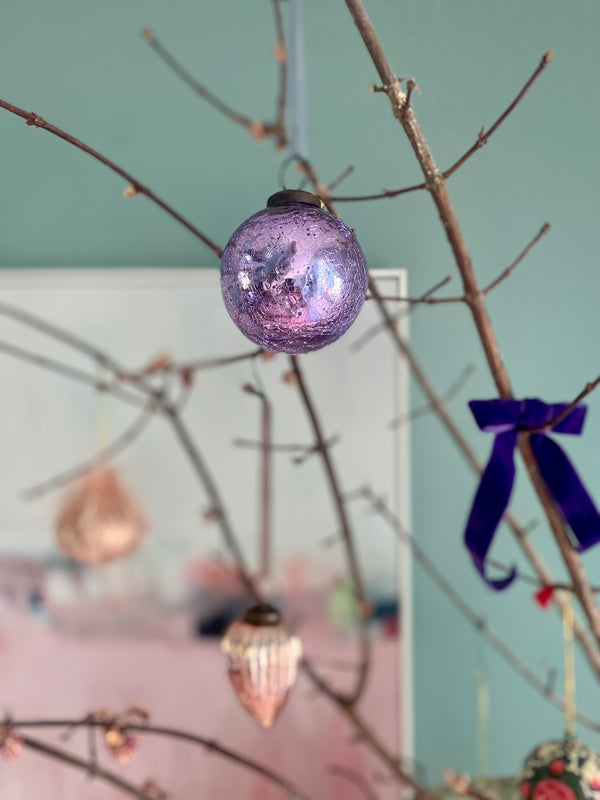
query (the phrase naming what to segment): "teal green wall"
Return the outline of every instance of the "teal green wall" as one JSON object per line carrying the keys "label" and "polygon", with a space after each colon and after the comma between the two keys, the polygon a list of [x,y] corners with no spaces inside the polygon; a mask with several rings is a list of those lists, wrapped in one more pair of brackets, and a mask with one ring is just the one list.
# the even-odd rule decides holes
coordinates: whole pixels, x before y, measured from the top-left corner
{"label": "teal green wall", "polygon": [[[517,395],[567,400],[600,371],[598,348],[599,245],[600,3],[588,0],[372,0],[367,4],[398,75],[415,76],[422,93],[413,100],[420,122],[441,167],[449,165],[506,106],[547,49],[555,49],[555,60],[527,99],[494,140],[453,178],[449,188],[482,284],[489,281],[510,262],[546,219],[553,223],[552,233],[490,300],[490,310]],[[196,75],[246,113],[262,117],[270,115],[276,83],[270,50],[274,29],[268,0],[205,2],[142,0],[4,0],[0,6],[0,96],[46,117],[121,163],[220,242],[275,189],[282,154],[251,139],[197,99],[164,68],[137,33],[149,24]],[[213,254],[143,197],[123,199],[123,182],[79,152],[3,112],[0,116],[0,265],[5,266],[216,266]],[[484,665],[489,674],[491,697],[491,766],[494,774],[515,771],[526,751],[541,740],[561,735],[561,718],[484,646],[416,567],[416,694],[418,755],[435,781],[444,765],[477,773],[475,669]],[[345,194],[405,185],[420,179],[415,160],[383,96],[364,91],[376,76],[342,2],[306,0],[311,156],[327,180],[353,162],[358,169],[344,185]],[[436,420],[428,417],[413,425],[414,530],[419,539],[496,630],[541,674],[561,659],[558,620],[534,609],[529,588],[521,585],[499,596],[486,592],[476,577],[461,544],[462,526],[476,483]],[[394,200],[343,206],[346,222],[356,227],[371,267],[406,266],[415,295],[455,269],[430,198],[413,194]],[[469,316],[462,307],[419,308],[412,318],[413,345],[442,391],[468,362],[477,363],[477,374],[452,408],[483,459],[492,441],[476,431],[464,405],[468,397],[494,395]],[[600,498],[600,396],[592,399],[585,440],[567,443],[590,488]],[[600,718],[599,691],[582,665],[578,674],[581,710]],[[540,515],[520,475],[515,507],[524,521]],[[551,564],[557,561],[543,521],[531,534]],[[498,556],[508,560],[516,553],[508,531],[499,533]],[[599,583],[600,553],[584,558]],[[600,738],[581,731],[581,738],[599,747]],[[423,402],[415,388],[413,403]]]}

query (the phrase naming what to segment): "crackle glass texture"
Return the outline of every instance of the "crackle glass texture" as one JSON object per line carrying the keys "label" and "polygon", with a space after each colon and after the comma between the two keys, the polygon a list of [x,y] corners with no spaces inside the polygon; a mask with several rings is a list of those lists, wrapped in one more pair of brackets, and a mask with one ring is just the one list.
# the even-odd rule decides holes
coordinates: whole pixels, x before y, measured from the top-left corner
{"label": "crackle glass texture", "polygon": [[224,302],[233,321],[250,340],[271,351],[293,354],[304,353],[321,348],[339,339],[355,320],[365,299],[368,279],[364,255],[352,231],[340,220],[315,206],[301,203],[290,203],[284,206],[266,208],[246,220],[235,232],[227,244],[222,258],[221,279]]}

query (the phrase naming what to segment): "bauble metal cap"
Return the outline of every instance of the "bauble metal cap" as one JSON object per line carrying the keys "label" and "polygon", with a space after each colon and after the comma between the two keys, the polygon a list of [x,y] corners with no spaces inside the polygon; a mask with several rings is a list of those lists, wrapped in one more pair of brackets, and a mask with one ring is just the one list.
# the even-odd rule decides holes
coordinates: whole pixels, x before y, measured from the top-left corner
{"label": "bauble metal cap", "polygon": [[291,203],[301,203],[318,207],[323,209],[323,202],[315,195],[309,192],[301,190],[282,190],[270,196],[267,201],[267,208],[287,205]]}

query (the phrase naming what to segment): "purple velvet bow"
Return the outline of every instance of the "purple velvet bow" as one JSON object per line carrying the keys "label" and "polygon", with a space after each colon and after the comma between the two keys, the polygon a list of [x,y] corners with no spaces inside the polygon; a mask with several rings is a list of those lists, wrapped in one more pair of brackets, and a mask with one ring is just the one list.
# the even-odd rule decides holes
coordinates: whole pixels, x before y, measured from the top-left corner
{"label": "purple velvet bow", "polygon": [[[547,404],[534,398],[525,400],[499,399],[484,401],[471,401],[469,405],[480,430],[496,434],[491,456],[483,474],[473,504],[465,533],[465,543],[479,572],[490,588],[497,590],[505,589],[517,576],[514,566],[507,577],[494,580],[486,576],[485,561],[496,530],[510,499],[515,475],[514,454],[519,432],[544,426],[559,416],[568,404]],[[543,431],[531,435],[530,442],[541,475],[575,537],[580,553],[600,541],[600,515],[570,461],[559,445]],[[585,405],[580,404],[551,429],[555,433],[581,435],[587,409]]]}

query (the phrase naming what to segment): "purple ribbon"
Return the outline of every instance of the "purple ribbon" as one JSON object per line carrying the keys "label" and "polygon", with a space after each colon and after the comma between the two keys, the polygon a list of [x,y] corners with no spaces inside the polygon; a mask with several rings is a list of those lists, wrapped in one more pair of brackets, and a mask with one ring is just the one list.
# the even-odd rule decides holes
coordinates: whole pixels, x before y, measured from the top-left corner
{"label": "purple ribbon", "polygon": [[[495,434],[493,449],[477,490],[465,532],[465,543],[478,570],[489,587],[495,590],[505,589],[516,577],[516,567],[512,568],[509,575],[500,579],[487,578],[485,561],[495,533],[510,499],[515,475],[514,453],[520,432],[545,426],[561,414],[568,404],[545,404],[537,398],[523,400],[503,399],[470,402],[469,406],[480,429]],[[540,473],[576,540],[579,552],[584,551],[600,541],[600,516],[591,498],[566,454],[557,443],[543,431],[530,435],[530,442]],[[581,435],[587,409],[585,405],[579,404],[570,411],[567,416],[551,428],[553,433]]]}

